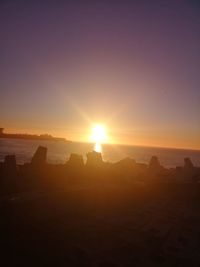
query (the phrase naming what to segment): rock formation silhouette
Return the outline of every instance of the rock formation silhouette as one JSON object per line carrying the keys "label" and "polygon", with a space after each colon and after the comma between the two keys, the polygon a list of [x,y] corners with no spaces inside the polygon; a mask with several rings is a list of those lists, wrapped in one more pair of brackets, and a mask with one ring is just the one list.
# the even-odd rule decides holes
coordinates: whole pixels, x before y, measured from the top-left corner
{"label": "rock formation silhouette", "polygon": [[36,151],[31,161],[31,165],[35,166],[39,166],[38,167],[42,165],[46,164],[47,156],[47,148],[42,146],[39,146]]}
{"label": "rock formation silhouette", "polygon": [[5,157],[4,162],[2,170],[3,170],[3,177],[2,182],[6,192],[10,190],[11,192],[16,190],[17,182],[17,178],[18,174],[17,169],[16,159],[15,155],[8,155],[6,156]]}
{"label": "rock formation silhouette", "polygon": [[89,167],[97,167],[102,165],[103,163],[102,157],[101,153],[94,151],[87,153],[87,159],[86,166]]}
{"label": "rock formation silhouette", "polygon": [[69,160],[66,162],[67,165],[72,168],[83,168],[84,164],[83,158],[82,155],[77,155],[79,154],[72,153],[70,156]]}
{"label": "rock formation silhouette", "polygon": [[186,170],[190,170],[194,168],[194,166],[190,158],[184,158],[184,169]]}
{"label": "rock formation silhouette", "polygon": [[68,161],[64,164],[49,164],[47,161],[47,148],[45,147],[39,146],[34,154],[30,163],[26,163],[22,165],[17,165],[15,155],[10,155],[6,156],[4,162],[0,163],[0,194],[16,191],[43,190],[61,190],[71,185],[80,185],[84,186],[93,185],[99,187],[106,187],[108,184],[124,186],[138,182],[148,183],[155,182],[179,182],[196,182],[200,181],[200,168],[193,165],[192,161],[188,158],[184,158],[184,166],[171,169],[165,169],[160,163],[158,157],[154,156],[150,159],[149,165],[142,163],[137,163],[134,159],[128,158],[123,159],[115,163],[104,162],[100,153],[94,151],[87,153],[87,160],[85,165],[82,156],[74,153],[71,154]]}

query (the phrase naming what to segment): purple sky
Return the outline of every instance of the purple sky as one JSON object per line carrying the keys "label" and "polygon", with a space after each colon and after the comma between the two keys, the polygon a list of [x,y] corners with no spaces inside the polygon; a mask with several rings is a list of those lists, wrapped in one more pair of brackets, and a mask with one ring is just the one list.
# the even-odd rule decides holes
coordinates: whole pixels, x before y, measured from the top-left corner
{"label": "purple sky", "polygon": [[100,122],[106,124],[113,142],[134,144],[176,147],[188,147],[200,149],[200,6],[199,1],[184,0],[176,1],[125,1],[42,1],[10,1],[0,1],[0,117],[2,125],[9,131],[40,133],[45,132],[75,140],[86,140],[92,123]]}

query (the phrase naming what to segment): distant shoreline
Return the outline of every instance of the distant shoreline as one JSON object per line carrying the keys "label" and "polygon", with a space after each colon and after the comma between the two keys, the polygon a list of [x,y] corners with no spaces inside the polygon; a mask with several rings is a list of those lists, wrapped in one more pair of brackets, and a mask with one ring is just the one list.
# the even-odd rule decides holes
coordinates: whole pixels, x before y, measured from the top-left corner
{"label": "distant shoreline", "polygon": [[0,134],[0,139],[4,138],[11,139],[16,139],[31,140],[35,140],[52,141],[66,141],[64,142],[69,141],[64,138],[56,137],[54,137],[50,135],[38,135],[22,134]]}

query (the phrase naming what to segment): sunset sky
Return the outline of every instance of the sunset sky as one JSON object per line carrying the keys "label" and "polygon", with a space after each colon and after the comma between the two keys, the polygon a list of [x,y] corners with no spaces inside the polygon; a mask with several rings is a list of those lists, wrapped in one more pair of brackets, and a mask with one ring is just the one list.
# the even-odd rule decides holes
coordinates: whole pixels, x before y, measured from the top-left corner
{"label": "sunset sky", "polygon": [[199,1],[192,0],[168,1],[125,1],[101,1],[50,1],[7,0],[0,3],[0,127],[4,127],[9,132],[47,133],[77,141],[88,141],[92,126],[97,122],[106,125],[109,142],[137,145],[177,147],[200,149],[200,6]]}

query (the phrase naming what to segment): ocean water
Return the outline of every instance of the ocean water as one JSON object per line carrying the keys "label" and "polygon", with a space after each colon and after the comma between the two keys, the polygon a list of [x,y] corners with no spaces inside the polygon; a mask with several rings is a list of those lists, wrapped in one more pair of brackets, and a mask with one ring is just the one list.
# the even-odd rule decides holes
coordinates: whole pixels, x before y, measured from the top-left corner
{"label": "ocean water", "polygon": [[[70,142],[42,141],[31,140],[9,139],[0,139],[0,161],[4,160],[5,155],[12,154],[16,154],[17,164],[22,164],[26,162],[30,162],[33,155],[39,145],[48,147],[48,163],[65,163],[68,159],[71,153],[75,153],[83,155],[85,161],[87,152],[91,151],[95,148],[93,144]],[[200,166],[200,151],[196,150],[171,149],[165,148],[140,147],[138,146],[111,145],[102,145],[102,154],[104,161],[116,162],[126,157],[130,157],[141,163],[148,163],[152,155],[157,155],[160,161],[163,166],[168,167],[183,166],[184,157],[189,157],[193,162],[195,166]]]}

